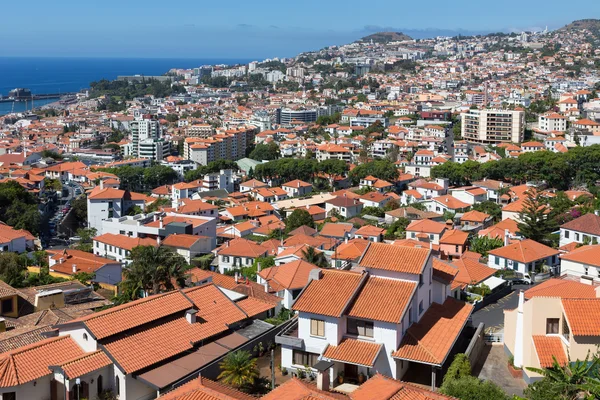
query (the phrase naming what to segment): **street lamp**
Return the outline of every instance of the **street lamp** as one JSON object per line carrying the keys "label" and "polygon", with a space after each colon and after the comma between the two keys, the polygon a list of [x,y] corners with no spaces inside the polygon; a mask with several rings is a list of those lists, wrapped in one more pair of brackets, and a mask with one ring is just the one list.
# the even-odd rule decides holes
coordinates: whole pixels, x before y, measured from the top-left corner
{"label": "street lamp", "polygon": [[81,382],[80,378],[76,378],[77,394],[77,400],[80,400],[80,386]]}

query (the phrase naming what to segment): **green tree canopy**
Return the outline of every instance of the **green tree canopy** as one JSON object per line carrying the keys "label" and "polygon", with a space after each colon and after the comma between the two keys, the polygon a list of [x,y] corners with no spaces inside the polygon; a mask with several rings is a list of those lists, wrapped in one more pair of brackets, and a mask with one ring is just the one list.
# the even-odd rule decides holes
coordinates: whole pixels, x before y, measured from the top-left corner
{"label": "green tree canopy", "polygon": [[314,228],[315,224],[313,219],[309,212],[305,209],[297,208],[287,218],[285,222],[286,224],[286,234],[304,225]]}
{"label": "green tree canopy", "polygon": [[239,388],[253,384],[255,379],[259,378],[259,373],[257,365],[257,360],[247,351],[238,350],[238,351],[228,353],[227,355],[219,365],[221,371],[218,377],[223,383]]}
{"label": "green tree canopy", "polygon": [[274,160],[280,157],[279,145],[274,142],[267,144],[258,143],[249,155],[249,159],[250,158],[257,161],[269,160]]}
{"label": "green tree canopy", "polygon": [[549,236],[556,228],[555,221],[549,216],[549,209],[544,198],[539,191],[533,189],[528,191],[527,196],[523,203],[523,208],[519,215],[520,221],[517,226],[521,235],[529,239],[542,243],[550,243]]}
{"label": "green tree canopy", "polygon": [[349,173],[349,176],[355,185],[359,183],[361,179],[371,175],[379,179],[382,179],[394,183],[398,177],[398,171],[394,163],[386,159],[381,160],[376,160],[364,163],[357,166]]}
{"label": "green tree canopy", "polygon": [[40,230],[40,213],[38,210],[37,199],[19,184],[14,180],[4,183],[0,183],[0,220],[16,229],[24,229],[30,232],[34,235],[38,234]]}

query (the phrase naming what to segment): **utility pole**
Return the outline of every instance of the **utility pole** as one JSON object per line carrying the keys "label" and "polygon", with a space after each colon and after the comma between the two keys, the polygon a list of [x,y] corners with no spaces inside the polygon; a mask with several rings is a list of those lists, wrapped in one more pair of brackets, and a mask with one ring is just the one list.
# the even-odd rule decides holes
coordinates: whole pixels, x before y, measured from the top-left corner
{"label": "utility pole", "polygon": [[275,387],[275,372],[274,353],[274,348],[272,348],[271,351],[270,363],[271,369],[271,389],[274,389]]}

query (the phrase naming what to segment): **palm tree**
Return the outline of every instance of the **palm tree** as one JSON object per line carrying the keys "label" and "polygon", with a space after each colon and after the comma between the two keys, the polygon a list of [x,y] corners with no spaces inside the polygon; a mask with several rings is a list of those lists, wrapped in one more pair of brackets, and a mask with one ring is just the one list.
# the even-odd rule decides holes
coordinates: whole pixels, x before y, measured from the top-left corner
{"label": "palm tree", "polygon": [[219,365],[221,372],[218,377],[218,379],[222,379],[223,383],[231,385],[239,388],[246,385],[251,385],[259,376],[257,365],[257,360],[253,358],[249,352],[240,350],[228,354]]}
{"label": "palm tree", "polygon": [[[161,246],[137,246],[131,250],[130,258],[132,262],[128,268],[124,271],[125,277],[124,286],[130,288],[139,288],[147,295],[160,293],[161,289],[167,290],[171,290],[175,287],[174,283],[183,288],[186,276],[186,262],[184,258],[169,248]],[[133,294],[135,299],[138,295]]]}
{"label": "palm tree", "polygon": [[303,250],[302,251],[302,257],[304,260],[321,268],[328,268],[329,264],[323,252],[317,252],[314,247],[310,246]]}
{"label": "palm tree", "polygon": [[590,361],[590,352],[583,361],[579,360],[572,363],[569,356],[568,362],[562,367],[553,355],[553,363],[552,367],[543,369],[528,367],[525,368],[543,376],[547,380],[568,399],[577,398],[583,393],[587,395],[594,395],[594,399],[600,392],[600,381],[598,378],[600,363],[600,358],[594,355]]}

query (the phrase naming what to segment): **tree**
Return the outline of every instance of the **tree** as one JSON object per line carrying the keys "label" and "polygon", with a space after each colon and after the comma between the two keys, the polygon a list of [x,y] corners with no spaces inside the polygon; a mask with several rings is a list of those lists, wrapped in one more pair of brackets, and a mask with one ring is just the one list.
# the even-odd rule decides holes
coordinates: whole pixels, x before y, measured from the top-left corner
{"label": "tree", "polygon": [[491,216],[494,221],[500,221],[502,214],[502,206],[497,203],[492,201],[487,200],[480,203],[477,203],[472,206],[472,209],[481,212],[485,213]]}
{"label": "tree", "polygon": [[40,230],[40,213],[38,209],[37,199],[17,182],[13,180],[4,183],[0,183],[0,220],[16,229],[23,229],[28,231],[36,236]]}
{"label": "tree", "polygon": [[[131,288],[137,288],[149,295],[158,293],[162,290],[172,290],[174,286],[173,282],[176,282],[180,287],[184,286],[186,274],[186,263],[184,258],[169,248],[162,246],[137,246],[131,250],[130,257],[132,263],[124,271],[126,287]],[[139,293],[129,293],[133,297],[128,300],[134,300],[139,297]]]}
{"label": "tree", "polygon": [[363,207],[361,214],[364,215],[369,215],[381,218],[383,218],[385,215],[384,209],[378,207],[368,206],[367,207]]}
{"label": "tree", "polygon": [[379,179],[385,180],[394,183],[398,177],[398,171],[394,163],[389,160],[384,159],[382,160],[376,160],[364,163],[355,167],[350,173],[349,176],[354,184],[358,184],[361,180],[367,176],[371,175]]}
{"label": "tree", "polygon": [[253,151],[249,154],[249,158],[259,161],[268,160],[274,160],[280,157],[279,145],[273,142],[268,144],[264,144],[260,143],[256,145]]}
{"label": "tree", "polygon": [[499,248],[504,246],[504,241],[500,238],[491,238],[487,236],[476,236],[471,239],[470,246],[470,250],[474,252],[478,253],[485,257],[487,256],[488,252],[494,249]]}
{"label": "tree", "polygon": [[530,189],[524,201],[522,210],[519,214],[520,221],[517,226],[521,235],[529,239],[539,242],[548,242],[548,235],[555,230],[554,222],[549,217],[549,208],[543,200],[540,192],[534,189]]}
{"label": "tree", "polygon": [[71,211],[74,215],[75,219],[81,224],[85,223],[87,219],[87,200],[84,195],[80,197],[76,198],[71,201]]}
{"label": "tree", "polygon": [[497,385],[490,381],[483,381],[473,376],[462,377],[462,378],[445,381],[440,389],[440,393],[463,400],[479,400],[483,399],[508,400],[511,398]]}
{"label": "tree", "polygon": [[0,279],[9,285],[15,287],[19,287],[23,286],[23,282],[27,265],[19,256],[18,254],[10,252],[2,252],[0,255]]}
{"label": "tree", "polygon": [[137,205],[133,205],[135,206],[131,206],[127,211],[127,215],[132,216],[139,215],[137,214],[142,214],[144,210],[139,206]]}
{"label": "tree", "polygon": [[600,359],[597,355],[591,356],[589,352],[584,360],[577,360],[571,363],[570,356],[567,363],[563,366],[558,363],[557,359],[553,355],[553,363],[552,367],[543,369],[528,367],[526,369],[537,373],[545,377],[541,380],[547,382],[542,385],[535,386],[529,389],[525,393],[534,394],[536,399],[539,399],[539,393],[542,389],[554,391],[559,394],[559,399],[592,398],[598,398],[600,395],[600,382],[599,375]]}
{"label": "tree", "polygon": [[302,251],[302,257],[304,260],[321,268],[329,268],[329,264],[324,253],[320,251],[317,251],[314,247],[310,246]]}
{"label": "tree", "polygon": [[455,356],[444,377],[443,382],[459,379],[465,377],[471,376],[471,367],[470,362],[466,354],[462,353],[455,354]]}
{"label": "tree", "polygon": [[399,218],[391,224],[389,226],[386,231],[385,235],[385,239],[391,240],[398,239],[404,239],[406,234],[406,229],[411,221],[406,218]]}
{"label": "tree", "polygon": [[218,377],[224,383],[241,389],[243,386],[250,385],[259,377],[259,372],[257,366],[257,360],[253,358],[251,354],[246,351],[238,350],[227,355],[219,365],[221,371]]}
{"label": "tree", "polygon": [[304,225],[313,228],[315,227],[314,221],[312,217],[309,212],[305,209],[301,208],[296,208],[285,221],[286,225],[286,234]]}
{"label": "tree", "polygon": [[62,190],[62,184],[59,180],[55,179],[45,178],[44,181],[44,188],[52,189],[53,191],[57,192],[61,192]]}

